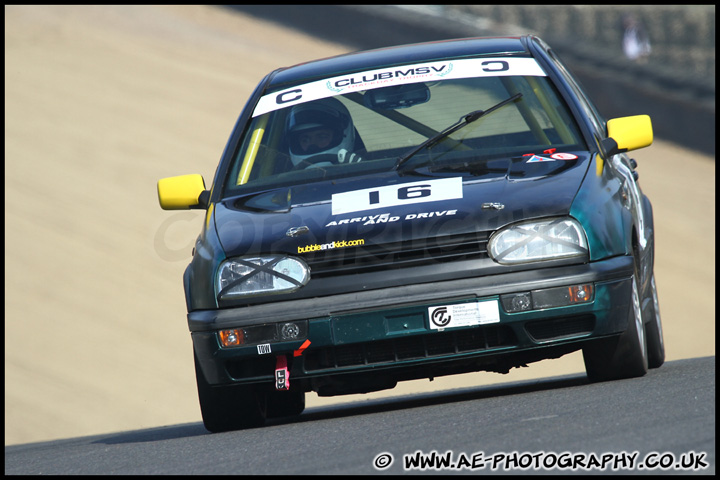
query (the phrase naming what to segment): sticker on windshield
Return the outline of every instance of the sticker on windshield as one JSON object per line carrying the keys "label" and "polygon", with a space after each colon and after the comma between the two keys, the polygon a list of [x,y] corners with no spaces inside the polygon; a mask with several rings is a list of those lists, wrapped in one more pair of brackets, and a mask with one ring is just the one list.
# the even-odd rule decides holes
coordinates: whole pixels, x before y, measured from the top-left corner
{"label": "sticker on windshield", "polygon": [[556,161],[552,158],[543,157],[538,155],[533,155],[525,162],[527,163],[548,162],[553,162]]}
{"label": "sticker on windshield", "polygon": [[551,155],[551,158],[558,160],[574,160],[578,158],[577,155],[572,154],[568,153],[555,153]]}
{"label": "sticker on windshield", "polygon": [[395,85],[451,79],[506,76],[547,76],[534,58],[520,57],[498,57],[490,58],[464,59],[449,61],[442,61],[409,65],[404,65],[342,75],[299,85],[265,95],[261,97],[253,113],[253,117],[298,104],[355,91],[361,91]]}
{"label": "sticker on windshield", "polygon": [[439,179],[393,185],[389,185],[340,193],[332,195],[332,214],[336,215],[366,210],[371,210],[403,205],[463,198],[462,177],[451,178]]}

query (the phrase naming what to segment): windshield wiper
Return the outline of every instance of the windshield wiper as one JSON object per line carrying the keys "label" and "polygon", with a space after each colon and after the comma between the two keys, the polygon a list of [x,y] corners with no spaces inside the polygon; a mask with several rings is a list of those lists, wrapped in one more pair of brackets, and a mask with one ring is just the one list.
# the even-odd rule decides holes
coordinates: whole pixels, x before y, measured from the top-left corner
{"label": "windshield wiper", "polygon": [[521,97],[523,93],[518,93],[486,110],[479,110],[473,111],[461,117],[459,121],[442,131],[431,137],[407,153],[399,157],[394,165],[393,170],[397,171],[399,167],[420,151],[433,145],[460,129],[469,124],[515,100]]}

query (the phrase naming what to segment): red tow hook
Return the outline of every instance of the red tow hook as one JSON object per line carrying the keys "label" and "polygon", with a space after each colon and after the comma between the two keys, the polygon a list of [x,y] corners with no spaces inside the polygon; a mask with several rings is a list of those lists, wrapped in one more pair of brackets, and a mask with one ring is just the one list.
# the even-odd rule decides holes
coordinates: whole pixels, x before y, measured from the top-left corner
{"label": "red tow hook", "polygon": [[287,359],[285,355],[281,355],[276,357],[275,380],[275,386],[276,390],[289,390],[289,371],[287,367]]}

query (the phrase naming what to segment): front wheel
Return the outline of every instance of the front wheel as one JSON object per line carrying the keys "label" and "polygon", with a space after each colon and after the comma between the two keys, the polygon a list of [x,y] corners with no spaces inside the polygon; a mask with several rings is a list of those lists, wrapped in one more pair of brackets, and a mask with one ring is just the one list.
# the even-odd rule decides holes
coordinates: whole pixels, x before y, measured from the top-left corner
{"label": "front wheel", "polygon": [[648,370],[648,350],[641,310],[637,267],[632,279],[632,295],[627,330],[619,336],[596,341],[583,348],[583,357],[588,377],[592,382],[644,376]]}
{"label": "front wheel", "polygon": [[201,369],[196,354],[195,357],[195,367],[199,401],[204,425],[207,430],[214,433],[262,426],[265,422],[266,415],[265,402],[265,396],[256,391],[251,387],[239,385],[221,386],[213,386],[207,383]]}
{"label": "front wheel", "polygon": [[645,330],[647,339],[648,359],[648,364],[649,368],[657,368],[664,364],[665,357],[665,353],[662,326],[657,291],[654,274],[651,276],[651,303],[649,312],[650,319],[645,325]]}

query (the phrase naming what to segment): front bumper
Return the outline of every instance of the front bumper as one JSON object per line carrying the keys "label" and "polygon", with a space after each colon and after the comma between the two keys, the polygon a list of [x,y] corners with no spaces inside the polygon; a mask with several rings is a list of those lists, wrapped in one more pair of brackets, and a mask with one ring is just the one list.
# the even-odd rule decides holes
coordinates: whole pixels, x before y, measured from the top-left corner
{"label": "front bumper", "polygon": [[[189,312],[188,319],[195,351],[205,378],[211,384],[246,383],[273,383],[277,356],[286,355],[289,361],[291,378],[308,391],[337,376],[367,373],[388,378],[389,382],[414,378],[478,370],[505,371],[511,367],[546,358],[554,358],[578,349],[589,339],[621,333],[626,329],[631,296],[632,256],[622,256],[588,264],[556,267],[426,284],[419,284],[227,309]],[[255,345],[222,349],[216,332],[223,329],[293,321],[308,320],[308,348],[295,355],[305,340],[273,343],[261,350]],[[594,301],[582,304],[507,314],[498,300],[500,295],[548,288],[589,283],[594,284]],[[440,305],[454,305],[480,301],[497,301],[499,308],[499,323],[439,330],[430,328],[428,308]]]}

